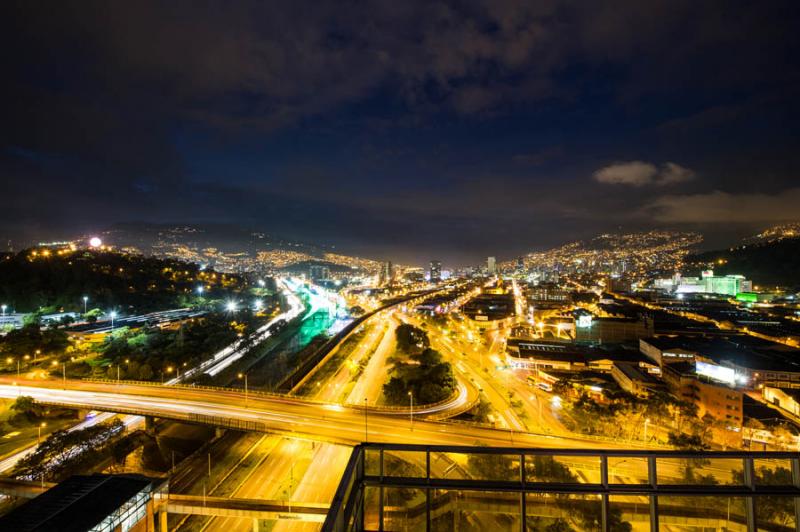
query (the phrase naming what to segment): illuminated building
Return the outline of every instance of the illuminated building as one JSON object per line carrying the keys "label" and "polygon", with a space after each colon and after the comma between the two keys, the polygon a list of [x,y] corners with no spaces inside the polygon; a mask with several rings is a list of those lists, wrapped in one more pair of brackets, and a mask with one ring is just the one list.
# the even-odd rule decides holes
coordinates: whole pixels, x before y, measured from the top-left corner
{"label": "illuminated building", "polygon": [[580,343],[619,343],[638,340],[642,338],[653,336],[654,332],[654,323],[652,319],[647,317],[639,318],[594,317],[589,319],[582,315],[576,323],[575,329],[576,333],[575,340]]}
{"label": "illuminated building", "polygon": [[313,281],[319,281],[326,280],[330,278],[330,270],[327,266],[321,265],[313,264],[309,266],[309,278]]}
{"label": "illuminated building", "polygon": [[496,264],[496,260],[495,257],[491,256],[487,258],[487,271],[489,275],[495,275],[497,272]]}
{"label": "illuminated building", "polygon": [[713,270],[707,270],[702,272],[701,277],[684,277],[678,274],[668,279],[658,279],[654,282],[654,286],[659,289],[679,294],[697,293],[716,294],[735,296],[741,292],[752,292],[752,282],[746,279],[741,275],[735,275],[715,276]]}
{"label": "illuminated building", "polygon": [[441,273],[441,261],[437,260],[430,260],[430,282],[435,283],[440,282],[442,278]]}
{"label": "illuminated building", "polygon": [[741,440],[741,428],[743,421],[743,392],[734,388],[735,380],[733,369],[697,361],[695,362],[678,362],[664,365],[662,369],[663,379],[673,394],[682,400],[693,403],[697,408],[697,416],[701,419],[709,416],[721,423],[711,429],[722,439],[716,440],[729,445],[739,445]]}

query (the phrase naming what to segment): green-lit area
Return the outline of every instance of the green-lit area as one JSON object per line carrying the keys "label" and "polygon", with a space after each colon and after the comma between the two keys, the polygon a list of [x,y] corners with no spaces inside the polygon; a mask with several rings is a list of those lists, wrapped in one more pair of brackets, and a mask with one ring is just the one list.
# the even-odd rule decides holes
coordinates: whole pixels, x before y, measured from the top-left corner
{"label": "green-lit area", "polygon": [[749,303],[754,303],[758,302],[758,294],[751,292],[741,292],[736,295],[736,300],[739,301]]}
{"label": "green-lit area", "polygon": [[323,309],[305,319],[301,324],[296,335],[297,347],[301,349],[307,345],[313,338],[320,334],[324,334],[333,323],[335,316],[330,314],[327,310]]}

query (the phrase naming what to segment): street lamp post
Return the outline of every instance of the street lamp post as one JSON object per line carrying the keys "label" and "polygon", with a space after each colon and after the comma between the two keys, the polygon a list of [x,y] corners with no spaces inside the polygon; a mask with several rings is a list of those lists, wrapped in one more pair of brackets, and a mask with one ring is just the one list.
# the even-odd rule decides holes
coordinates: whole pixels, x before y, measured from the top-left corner
{"label": "street lamp post", "polygon": [[88,296],[83,296],[84,310],[84,316],[87,312]]}
{"label": "street lamp post", "polygon": [[6,304],[2,304],[1,306],[0,304],[0,309],[2,309],[2,315],[4,318],[6,313],[7,307],[7,305]]}
{"label": "street lamp post", "polygon": [[368,418],[367,405],[368,401],[367,398],[364,398],[364,408],[365,430],[365,443],[368,443]]}
{"label": "street lamp post", "polygon": [[37,428],[38,428],[38,432],[37,443],[41,443],[41,429],[47,425],[46,422],[42,422]]}
{"label": "street lamp post", "polygon": [[247,374],[246,372],[244,373],[239,373],[238,376],[240,379],[244,379],[244,388],[245,408],[247,408],[248,396],[248,385]]}
{"label": "street lamp post", "polygon": [[646,418],[644,424],[644,438],[645,444],[647,441],[647,433],[648,425],[650,422],[649,418]]}
{"label": "street lamp post", "polygon": [[413,431],[413,393],[409,390],[408,394],[410,402],[410,411],[409,409],[411,431]]}
{"label": "street lamp post", "polygon": [[112,311],[110,314],[111,320],[111,329],[112,333],[114,329],[114,321],[116,317],[117,314],[116,311]]}

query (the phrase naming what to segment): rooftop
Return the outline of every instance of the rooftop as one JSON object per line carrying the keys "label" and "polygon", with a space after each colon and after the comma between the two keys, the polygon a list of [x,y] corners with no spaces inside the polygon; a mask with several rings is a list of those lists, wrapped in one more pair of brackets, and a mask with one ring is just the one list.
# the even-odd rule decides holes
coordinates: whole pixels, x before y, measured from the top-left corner
{"label": "rooftop", "polygon": [[693,352],[719,363],[727,362],[735,365],[753,370],[770,371],[800,372],[800,349],[794,348],[746,335],[732,334],[726,336],[705,337],[701,336],[684,336],[648,338],[643,341],[661,350],[680,349]]}
{"label": "rooftop", "polygon": [[6,515],[0,518],[0,529],[18,532],[39,531],[84,532],[93,528],[142,491],[151,489],[162,481],[139,476],[117,475],[113,476],[96,474],[88,476],[73,476]]}

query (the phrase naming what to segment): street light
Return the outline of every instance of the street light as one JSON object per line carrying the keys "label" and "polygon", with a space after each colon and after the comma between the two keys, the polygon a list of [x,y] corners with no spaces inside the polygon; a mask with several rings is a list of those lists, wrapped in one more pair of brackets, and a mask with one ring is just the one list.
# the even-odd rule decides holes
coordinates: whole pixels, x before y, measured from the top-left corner
{"label": "street light", "polygon": [[7,306],[6,304],[2,304],[1,306],[0,304],[0,309],[2,309],[2,316],[5,317]]}
{"label": "street light", "polygon": [[648,424],[650,423],[650,419],[648,418],[646,418],[644,424],[644,441],[647,442],[647,432]]}
{"label": "street light", "polygon": [[413,430],[413,395],[412,391],[409,391],[408,394],[410,402],[410,412],[409,410],[410,418],[410,428],[412,432]]}
{"label": "street light", "polygon": [[84,295],[82,299],[83,299],[84,307],[84,314],[88,313],[87,312],[88,296],[86,296]]}
{"label": "street light", "polygon": [[37,428],[38,428],[38,432],[37,443],[41,443],[41,430],[42,428],[47,426],[46,422],[42,422]]}
{"label": "street light", "polygon": [[244,379],[244,384],[245,404],[245,408],[247,408],[248,394],[248,377],[246,372],[244,373],[239,373],[238,376],[239,379]]}
{"label": "street light", "polygon": [[198,289],[196,289],[199,296],[203,296],[202,295],[204,291],[204,287],[201,285],[196,288]]}
{"label": "street light", "polygon": [[226,310],[229,312],[236,312],[237,308],[237,305],[235,301],[229,301],[226,305]]}
{"label": "street light", "polygon": [[116,311],[112,311],[110,312],[111,322],[111,330],[113,333],[114,325],[114,321],[117,315]]}

